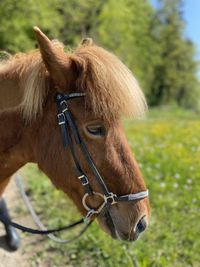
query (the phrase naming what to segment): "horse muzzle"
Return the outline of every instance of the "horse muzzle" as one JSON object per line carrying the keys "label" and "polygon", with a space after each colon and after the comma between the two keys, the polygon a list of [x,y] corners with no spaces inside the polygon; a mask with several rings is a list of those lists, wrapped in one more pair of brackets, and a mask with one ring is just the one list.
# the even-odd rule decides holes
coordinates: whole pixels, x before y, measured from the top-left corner
{"label": "horse muzzle", "polygon": [[128,217],[126,217],[122,214],[119,213],[117,205],[113,205],[107,210],[102,214],[101,213],[98,217],[98,221],[102,229],[107,233],[114,239],[117,239],[127,241],[135,241],[140,237],[141,233],[145,231],[148,225],[148,217],[145,213],[141,214],[137,214],[137,211],[135,215],[136,216],[130,216],[131,213],[127,212]]}

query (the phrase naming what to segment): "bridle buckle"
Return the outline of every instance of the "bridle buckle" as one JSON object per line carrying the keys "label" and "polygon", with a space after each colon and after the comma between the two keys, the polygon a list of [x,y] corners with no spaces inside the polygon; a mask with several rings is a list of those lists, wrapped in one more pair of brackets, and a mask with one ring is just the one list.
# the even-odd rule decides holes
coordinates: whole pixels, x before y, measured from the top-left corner
{"label": "bridle buckle", "polygon": [[67,111],[68,111],[68,107],[67,102],[68,101],[64,100],[60,102],[60,107],[61,105],[62,111],[63,113]]}
{"label": "bridle buckle", "polygon": [[118,202],[116,201],[117,195],[111,192],[110,192],[108,196],[104,195],[105,202],[110,204],[111,205],[115,204]]}
{"label": "bridle buckle", "polygon": [[58,121],[58,125],[62,125],[66,123],[65,116],[63,113],[58,113],[60,114],[57,114]]}
{"label": "bridle buckle", "polygon": [[77,177],[81,182],[84,187],[86,185],[89,184],[88,178],[84,175],[80,175],[82,176]]}

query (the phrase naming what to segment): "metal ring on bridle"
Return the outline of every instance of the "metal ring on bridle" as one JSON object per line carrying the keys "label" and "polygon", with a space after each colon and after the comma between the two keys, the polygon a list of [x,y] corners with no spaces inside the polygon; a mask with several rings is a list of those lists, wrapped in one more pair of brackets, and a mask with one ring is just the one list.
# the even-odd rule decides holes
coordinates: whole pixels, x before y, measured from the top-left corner
{"label": "metal ring on bridle", "polygon": [[83,197],[82,202],[82,203],[84,207],[87,211],[91,211],[92,209],[94,215],[95,214],[99,214],[108,202],[109,202],[111,206],[112,205],[117,203],[117,201],[115,201],[115,197],[116,195],[112,193],[111,192],[109,196],[107,196],[97,192],[93,192],[93,195],[96,195],[100,197],[104,200],[103,203],[96,209],[94,209],[90,207],[89,208],[86,202],[87,197],[90,196],[87,192]]}
{"label": "metal ring on bridle", "polygon": [[[100,193],[96,192],[91,193],[94,195],[96,195],[100,197],[104,200],[102,204],[101,204],[99,208],[96,209],[98,210],[93,210],[96,212],[94,213],[99,213],[105,205],[107,202],[105,199],[104,195]],[[82,201],[82,203],[84,207],[87,211],[90,211],[92,208],[87,205],[86,200],[88,196],[91,196],[87,193],[83,196]]]}

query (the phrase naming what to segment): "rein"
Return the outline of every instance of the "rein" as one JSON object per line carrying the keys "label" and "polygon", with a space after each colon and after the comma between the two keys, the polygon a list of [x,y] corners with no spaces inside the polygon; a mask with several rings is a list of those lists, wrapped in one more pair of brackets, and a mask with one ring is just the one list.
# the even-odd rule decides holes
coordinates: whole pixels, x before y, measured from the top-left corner
{"label": "rein", "polygon": [[[85,93],[73,93],[69,94],[57,93],[55,97],[55,100],[57,108],[57,113],[58,125],[60,126],[62,139],[63,144],[64,148],[69,148],[75,164],[76,172],[78,175],[77,179],[81,182],[82,186],[84,187],[85,193],[82,199],[82,203],[87,212],[86,216],[75,222],[69,225],[54,229],[48,230],[39,223],[36,224],[43,230],[32,229],[28,227],[23,226],[12,221],[4,216],[0,215],[0,220],[4,223],[12,226],[24,232],[27,232],[32,234],[49,235],[53,233],[59,232],[73,228],[81,224],[85,224],[84,228],[80,232],[76,237],[70,240],[66,240],[61,243],[66,243],[72,241],[76,238],[80,236],[86,231],[93,221],[93,219],[106,211],[109,213],[109,207],[119,202],[124,202],[142,199],[148,197],[148,190],[139,192],[134,194],[130,194],[119,196],[109,191],[103,179],[95,165],[85,144],[83,140],[80,135],[79,131],[72,114],[69,109],[68,105],[68,101],[73,99],[85,96]],[[84,158],[91,170],[93,175],[98,183],[101,190],[101,192],[97,192],[93,191],[88,178],[81,166],[77,157],[76,153],[75,146],[79,147],[82,154]],[[91,208],[87,205],[87,198],[91,196],[97,196],[101,198],[102,202],[100,206],[95,209]],[[54,238],[55,242],[57,237]]]}

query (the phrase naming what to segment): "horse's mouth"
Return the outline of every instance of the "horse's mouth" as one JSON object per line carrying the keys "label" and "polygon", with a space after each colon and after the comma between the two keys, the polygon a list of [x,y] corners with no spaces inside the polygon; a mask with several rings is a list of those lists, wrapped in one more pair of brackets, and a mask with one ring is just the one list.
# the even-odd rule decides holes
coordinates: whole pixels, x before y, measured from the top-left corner
{"label": "horse's mouth", "polygon": [[99,220],[100,218],[99,222],[103,229],[109,234],[110,234],[113,239],[116,239],[126,241],[135,241],[138,239],[139,235],[140,234],[136,231],[130,232],[125,233],[121,231],[120,230],[115,223],[115,222],[110,213],[108,209],[104,214],[100,215]]}
{"label": "horse's mouth", "polygon": [[113,219],[109,211],[107,211],[102,215],[100,215],[99,220],[100,218],[99,222],[100,224],[104,230],[106,232],[111,235],[112,238],[115,239],[127,241],[133,241],[137,240],[139,235],[127,233],[127,234],[120,231],[115,224]]}

